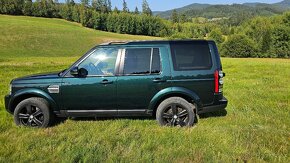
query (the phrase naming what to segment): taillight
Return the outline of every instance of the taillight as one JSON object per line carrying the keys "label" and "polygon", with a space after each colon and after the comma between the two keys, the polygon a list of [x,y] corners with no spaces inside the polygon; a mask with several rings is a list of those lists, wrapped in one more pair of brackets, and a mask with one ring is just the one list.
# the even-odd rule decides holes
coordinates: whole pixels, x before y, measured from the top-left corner
{"label": "taillight", "polygon": [[216,70],[214,76],[215,87],[215,91],[213,92],[217,93],[221,93],[222,91],[224,81],[223,83],[223,81],[224,73],[222,71]]}
{"label": "taillight", "polygon": [[214,75],[215,87],[215,91],[213,92],[218,93],[219,91],[219,74],[218,70],[216,70]]}

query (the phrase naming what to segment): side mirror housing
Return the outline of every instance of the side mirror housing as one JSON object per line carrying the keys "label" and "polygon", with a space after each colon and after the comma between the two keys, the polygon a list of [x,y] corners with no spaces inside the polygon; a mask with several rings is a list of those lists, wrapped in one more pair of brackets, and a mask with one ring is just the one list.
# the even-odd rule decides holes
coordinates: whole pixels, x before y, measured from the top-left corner
{"label": "side mirror housing", "polygon": [[73,76],[78,76],[79,75],[78,68],[79,67],[75,67],[70,70],[70,74]]}
{"label": "side mirror housing", "polygon": [[81,77],[86,77],[88,75],[88,71],[84,68],[80,68],[80,69],[77,67],[75,67],[71,69],[70,73],[72,76]]}
{"label": "side mirror housing", "polygon": [[81,77],[86,77],[88,75],[88,71],[84,68],[80,68],[78,71],[78,75]]}

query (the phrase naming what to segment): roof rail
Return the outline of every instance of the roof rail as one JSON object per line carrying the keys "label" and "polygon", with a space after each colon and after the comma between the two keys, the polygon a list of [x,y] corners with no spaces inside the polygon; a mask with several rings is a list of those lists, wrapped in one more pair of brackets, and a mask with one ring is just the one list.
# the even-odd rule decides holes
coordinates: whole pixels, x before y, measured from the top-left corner
{"label": "roof rail", "polygon": [[99,44],[102,45],[108,45],[121,44],[126,44],[129,42],[125,41],[110,41],[110,42]]}

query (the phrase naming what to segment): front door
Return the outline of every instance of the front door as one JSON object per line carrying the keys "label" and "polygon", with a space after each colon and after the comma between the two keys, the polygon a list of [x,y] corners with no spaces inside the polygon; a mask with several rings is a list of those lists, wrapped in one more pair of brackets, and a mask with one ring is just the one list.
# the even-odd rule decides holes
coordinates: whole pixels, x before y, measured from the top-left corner
{"label": "front door", "polygon": [[[156,48],[146,47],[142,48],[128,47],[122,51],[122,54],[120,68],[120,75],[118,78],[117,86],[118,106],[120,116],[130,115],[141,115],[146,114],[149,104],[154,95],[163,89],[171,85],[167,81],[170,77],[170,71],[168,57],[167,48]],[[161,66],[161,59],[163,64]]]}
{"label": "front door", "polygon": [[76,65],[79,70],[83,69],[87,71],[88,74],[85,76],[74,76],[68,75],[63,78],[63,83],[60,89],[62,96],[62,108],[67,111],[67,114],[88,115],[102,115],[106,114],[110,115],[117,114],[116,94],[117,78],[115,75],[115,68],[116,62],[118,55],[118,49],[114,48],[97,48],[90,53],[83,61]]}

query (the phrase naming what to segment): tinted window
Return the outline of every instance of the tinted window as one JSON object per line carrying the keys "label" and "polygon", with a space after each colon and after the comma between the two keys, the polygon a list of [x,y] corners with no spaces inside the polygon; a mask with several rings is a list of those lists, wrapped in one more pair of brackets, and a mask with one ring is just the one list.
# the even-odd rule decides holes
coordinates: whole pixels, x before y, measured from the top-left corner
{"label": "tinted window", "polygon": [[178,71],[182,71],[198,69],[207,69],[211,68],[212,64],[211,60],[211,56],[209,48],[208,43],[204,41],[197,41],[195,42],[175,42],[171,43],[171,52],[174,68],[174,70]]}
{"label": "tinted window", "polygon": [[78,67],[79,69],[82,68],[86,69],[88,71],[88,75],[95,75],[110,76],[114,75],[115,65],[118,52],[118,49],[112,48],[99,48],[92,52],[89,57],[86,58]]}
{"label": "tinted window", "polygon": [[159,50],[158,48],[154,48],[153,51],[152,60],[152,64],[151,73],[155,74],[156,72],[157,74],[160,73],[161,69],[161,65],[160,60]]}
{"label": "tinted window", "polygon": [[150,48],[129,48],[131,49],[126,49],[124,65],[124,74],[130,75],[131,74],[144,74],[159,73],[160,71],[160,60],[159,49],[155,48],[154,49]]}

